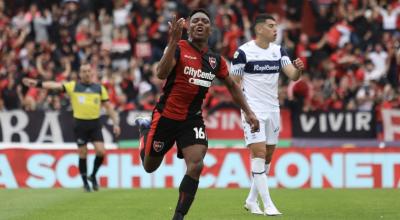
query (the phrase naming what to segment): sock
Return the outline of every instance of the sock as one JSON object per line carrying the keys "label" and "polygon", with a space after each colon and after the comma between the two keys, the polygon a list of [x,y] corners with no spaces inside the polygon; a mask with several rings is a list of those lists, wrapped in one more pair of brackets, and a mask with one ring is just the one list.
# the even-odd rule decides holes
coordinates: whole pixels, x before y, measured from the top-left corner
{"label": "sock", "polygon": [[259,194],[263,202],[264,206],[264,208],[269,204],[271,204],[271,200],[267,183],[267,177],[265,174],[265,159],[259,158],[253,158],[251,161],[252,172],[253,176],[253,180]]}
{"label": "sock", "polygon": [[[250,191],[246,200],[246,202],[251,203],[257,202],[258,192],[256,186],[254,182],[254,178],[252,178],[252,181]],[[267,164],[266,162],[265,166],[265,170],[267,177],[269,174],[270,168],[270,164]]]}
{"label": "sock", "polygon": [[177,212],[176,211],[172,219],[173,220],[183,220],[184,218],[184,217],[181,213]]}
{"label": "sock", "polygon": [[147,121],[149,122],[144,122],[147,123],[147,126],[143,126],[142,124],[144,123],[140,124],[139,131],[139,135],[140,137],[143,136],[147,135],[150,130],[150,124],[148,124],[152,122]]}
{"label": "sock", "polygon": [[250,186],[250,191],[246,200],[247,203],[253,203],[257,202],[258,193],[254,180],[254,178],[252,178],[251,187]]}
{"label": "sock", "polygon": [[79,169],[84,185],[87,185],[88,184],[87,179],[87,159],[85,158],[79,158]]}
{"label": "sock", "polygon": [[176,208],[175,212],[178,212],[182,214],[182,215],[186,215],[195,197],[196,192],[197,192],[199,181],[194,179],[188,175],[185,175],[180,185],[179,190],[179,197]]}
{"label": "sock", "polygon": [[177,156],[179,159],[183,159],[184,158],[183,153],[181,149],[182,148],[177,147]]}
{"label": "sock", "polygon": [[95,177],[97,172],[101,165],[104,159],[104,156],[102,156],[96,155],[94,162],[93,171],[91,176]]}
{"label": "sock", "polygon": [[141,118],[137,118],[135,121],[135,123],[138,127],[139,128],[139,132],[141,133],[145,130],[149,130],[151,125],[151,119]]}
{"label": "sock", "polygon": [[270,169],[270,163],[266,164],[268,163],[265,163],[265,170],[267,177],[269,175]]}
{"label": "sock", "polygon": [[143,165],[144,162],[145,152],[144,148],[142,149],[141,149],[139,153],[140,153],[140,157]]}

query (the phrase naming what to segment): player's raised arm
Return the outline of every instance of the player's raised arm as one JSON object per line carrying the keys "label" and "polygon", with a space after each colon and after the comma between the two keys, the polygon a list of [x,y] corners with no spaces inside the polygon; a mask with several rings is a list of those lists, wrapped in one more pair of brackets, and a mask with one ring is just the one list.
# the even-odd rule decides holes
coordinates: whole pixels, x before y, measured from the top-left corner
{"label": "player's raised arm", "polygon": [[234,82],[232,78],[229,76],[222,80],[228,89],[232,96],[234,101],[238,104],[245,114],[245,118],[247,122],[251,125],[252,131],[253,132],[259,131],[259,122],[257,118],[253,112],[250,108],[247,102],[244,97],[242,92],[239,86]]}
{"label": "player's raised arm", "polygon": [[174,15],[172,21],[168,23],[169,25],[169,41],[166,49],[157,67],[157,77],[160,79],[166,79],[173,68],[176,64],[175,54],[179,40],[181,39],[182,32],[185,21],[184,17],[179,19],[178,21]]}
{"label": "player's raised arm", "polygon": [[47,89],[52,90],[63,90],[63,86],[62,83],[51,81],[44,81],[35,79],[27,78],[23,78],[22,83],[23,81],[23,84],[29,87],[34,87]]}

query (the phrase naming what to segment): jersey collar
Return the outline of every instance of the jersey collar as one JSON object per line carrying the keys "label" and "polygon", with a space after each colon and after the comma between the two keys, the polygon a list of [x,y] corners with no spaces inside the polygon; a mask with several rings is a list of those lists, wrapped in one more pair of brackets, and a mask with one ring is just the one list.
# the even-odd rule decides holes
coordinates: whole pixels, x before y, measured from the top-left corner
{"label": "jersey collar", "polygon": [[208,47],[203,47],[205,48],[200,49],[191,42],[192,41],[186,40],[189,45],[201,54],[206,54],[208,51]]}

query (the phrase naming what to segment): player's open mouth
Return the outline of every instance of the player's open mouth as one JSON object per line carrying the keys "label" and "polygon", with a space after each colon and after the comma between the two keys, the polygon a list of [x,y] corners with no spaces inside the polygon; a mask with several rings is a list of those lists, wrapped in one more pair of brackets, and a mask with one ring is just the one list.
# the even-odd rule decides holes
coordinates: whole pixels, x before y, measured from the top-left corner
{"label": "player's open mouth", "polygon": [[204,28],[203,27],[199,27],[195,29],[198,34],[203,34],[204,32]]}

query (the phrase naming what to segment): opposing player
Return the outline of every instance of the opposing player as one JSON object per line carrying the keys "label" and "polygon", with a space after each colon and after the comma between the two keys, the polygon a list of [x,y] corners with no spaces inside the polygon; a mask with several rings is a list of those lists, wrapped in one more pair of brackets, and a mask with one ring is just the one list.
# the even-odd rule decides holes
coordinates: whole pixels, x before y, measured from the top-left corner
{"label": "opposing player", "polygon": [[144,119],[136,120],[141,132],[141,146],[140,153],[144,169],[148,172],[154,172],[160,165],[164,156],[171,148],[175,142],[178,148],[178,157],[184,158],[187,169],[179,188],[179,198],[175,209],[174,220],[183,219],[187,213],[195,197],[199,182],[199,178],[203,167],[203,159],[206,153],[208,144],[201,108],[205,96],[215,77],[219,78],[225,84],[235,100],[243,110],[245,119],[249,124],[251,132],[259,130],[259,123],[255,115],[248,106],[238,85],[229,77],[227,66],[221,55],[213,53],[207,49],[208,38],[211,32],[211,23],[209,14],[204,9],[196,9],[189,15],[188,40],[181,40],[182,30],[185,23],[183,17],[177,20],[175,16],[170,24],[170,37],[168,45],[157,69],[157,76],[161,79],[166,79],[162,94],[152,114],[151,125]]}
{"label": "opposing player", "polygon": [[[243,119],[243,125],[246,144],[250,150],[251,154],[251,170],[253,178],[251,188],[248,196],[245,202],[245,208],[254,214],[279,215],[281,214],[275,206],[271,199],[267,183],[267,177],[269,170],[271,160],[278,141],[278,137],[280,129],[280,113],[278,97],[278,82],[279,74],[282,70],[291,80],[297,80],[301,76],[304,65],[300,59],[296,59],[292,63],[285,49],[280,46],[273,43],[275,41],[277,33],[277,25],[275,20],[272,16],[265,14],[261,14],[257,16],[253,25],[256,38],[244,44],[235,52],[231,67],[231,74],[237,82],[241,82],[245,97],[248,103],[260,122],[260,131],[255,133],[251,132],[250,125]],[[257,200],[259,193],[264,206],[264,212],[259,208]]]}
{"label": "opposing player", "polygon": [[[101,130],[102,126],[100,119],[100,110],[102,105],[106,110],[113,122],[113,132],[117,137],[120,133],[119,120],[118,116],[109,103],[107,90],[100,84],[93,82],[93,70],[90,64],[82,64],[79,72],[80,81],[77,82],[73,81],[67,82],[63,84],[58,82],[37,80],[28,78],[23,78],[23,83],[28,86],[35,86],[35,87],[66,92],[69,96],[73,111],[73,116],[75,124],[74,131],[79,153],[79,169],[82,179],[85,191],[89,192],[91,191],[88,180],[92,183],[93,190],[97,191],[99,187],[96,178],[96,174],[104,159],[105,153],[104,141]],[[90,176],[87,176],[87,142],[92,142],[96,152],[96,156],[94,161],[93,170]]]}

